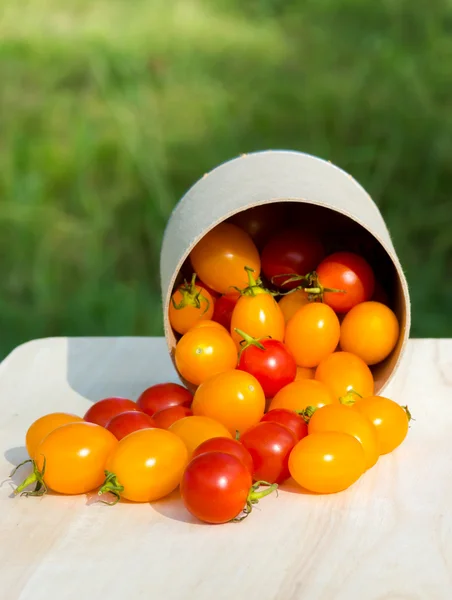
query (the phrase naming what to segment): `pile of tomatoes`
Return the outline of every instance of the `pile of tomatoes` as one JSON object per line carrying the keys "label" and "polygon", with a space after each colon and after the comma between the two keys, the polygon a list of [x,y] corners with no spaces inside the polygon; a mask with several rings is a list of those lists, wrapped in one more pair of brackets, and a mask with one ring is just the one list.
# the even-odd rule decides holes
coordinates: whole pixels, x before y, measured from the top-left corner
{"label": "pile of tomatoes", "polygon": [[121,398],[107,398],[93,405],[83,418],[62,413],[46,415],[31,425],[25,439],[33,470],[15,492],[41,496],[48,489],[64,494],[79,494],[97,490],[104,502],[113,504],[122,499],[137,502],[152,502],[163,498],[179,487],[184,506],[197,518],[213,524],[246,518],[258,501],[292,478],[302,489],[317,493],[334,493],[348,488],[382,456],[401,444],[408,432],[410,416],[408,409],[387,398],[374,395],[373,368],[390,356],[399,338],[399,324],[384,289],[367,260],[356,252],[345,251],[326,253],[323,239],[308,230],[291,227],[274,232],[276,217],[267,233],[253,227],[252,210],[248,221],[243,215],[217,226],[201,239],[190,255],[190,276],[173,290],[168,317],[177,339],[174,358],[179,373],[190,389],[174,383],[157,384],[144,391],[136,402]]}

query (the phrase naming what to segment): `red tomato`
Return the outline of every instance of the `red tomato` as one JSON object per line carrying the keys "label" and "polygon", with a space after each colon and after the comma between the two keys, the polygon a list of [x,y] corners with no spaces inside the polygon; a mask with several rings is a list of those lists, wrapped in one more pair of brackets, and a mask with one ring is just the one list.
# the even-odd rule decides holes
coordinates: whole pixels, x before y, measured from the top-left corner
{"label": "red tomato", "polygon": [[220,293],[214,290],[205,284],[198,278],[197,277],[195,282],[197,287],[200,287],[204,289],[210,294],[212,298],[216,301],[216,299],[220,297]]}
{"label": "red tomato", "polygon": [[140,407],[134,402],[128,399],[117,397],[112,397],[101,400],[97,402],[91,407],[87,411],[84,416],[85,421],[94,423],[104,427],[106,427],[110,420],[117,415],[129,411],[140,411]]}
{"label": "red tomato", "polygon": [[222,325],[229,331],[231,326],[232,314],[237,303],[240,297],[240,293],[236,291],[232,291],[222,296],[216,301],[212,318],[212,320]]}
{"label": "red tomato", "polygon": [[268,279],[280,287],[287,289],[292,289],[297,287],[297,282],[284,284],[284,282],[290,278],[290,274],[299,275],[305,275],[315,270],[325,254],[323,245],[319,239],[311,233],[301,229],[292,228],[281,231],[270,240],[263,249],[261,258],[262,266],[262,270]]}
{"label": "red tomato", "polygon": [[127,435],[137,430],[151,428],[158,426],[152,418],[143,412],[133,411],[126,411],[128,412],[121,413],[112,418],[108,423],[106,427],[118,440],[120,440]]}
{"label": "red tomato", "polygon": [[[246,466],[236,457],[228,453],[216,452],[209,452],[198,456],[191,461],[185,471],[180,485],[182,499],[188,511],[202,521],[218,524],[245,517],[251,512],[253,504],[257,503],[259,499],[277,487],[273,485],[261,492],[257,491],[258,484],[252,485],[252,478]],[[239,516],[243,510],[243,517]]]}
{"label": "red tomato", "polygon": [[253,473],[253,460],[248,450],[238,441],[232,438],[220,437],[210,438],[198,446],[193,453],[193,458],[202,454],[209,452],[221,452],[233,455],[243,462],[251,474]]}
{"label": "red tomato", "polygon": [[268,240],[275,230],[282,228],[284,224],[286,210],[283,203],[272,203],[254,207],[241,212],[231,217],[230,221],[248,233],[255,243],[258,248],[262,248]]}
{"label": "red tomato", "polygon": [[305,420],[298,414],[294,411],[287,409],[274,409],[267,412],[261,420],[261,422],[271,422],[283,425],[293,432],[298,441],[308,434],[308,426]]}
{"label": "red tomato", "polygon": [[157,427],[164,429],[169,429],[172,424],[177,421],[183,418],[193,415],[192,411],[186,406],[179,405],[173,406],[154,413],[153,418],[155,422]]}
{"label": "red tomato", "polygon": [[238,369],[249,373],[255,377],[261,385],[266,398],[271,398],[283,387],[295,380],[297,368],[294,358],[285,345],[281,342],[276,340],[268,339],[257,340],[238,331],[249,345],[245,345],[242,349],[238,365]]}
{"label": "red tomato", "polygon": [[261,422],[248,430],[242,436],[240,441],[250,453],[252,457],[254,466],[253,478],[271,483],[280,483],[289,478],[288,461],[291,450],[297,442],[295,434],[285,426],[272,422]]}
{"label": "red tomato", "polygon": [[175,383],[162,383],[147,388],[140,396],[137,401],[138,408],[150,416],[154,416],[154,413],[170,407],[180,405],[189,407],[193,399],[193,395],[184,387]]}
{"label": "red tomato", "polygon": [[316,269],[320,290],[324,288],[345,291],[343,292],[323,292],[323,301],[337,312],[345,313],[358,304],[370,300],[374,292],[375,282],[374,272],[365,259],[358,255],[350,252],[337,252],[325,258]]}

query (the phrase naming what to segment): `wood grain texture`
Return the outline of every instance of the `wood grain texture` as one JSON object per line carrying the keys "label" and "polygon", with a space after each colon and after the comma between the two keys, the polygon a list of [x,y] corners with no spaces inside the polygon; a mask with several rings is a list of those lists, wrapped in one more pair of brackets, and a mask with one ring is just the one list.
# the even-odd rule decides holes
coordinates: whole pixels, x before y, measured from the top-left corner
{"label": "wood grain texture", "polygon": [[385,456],[349,490],[333,496],[318,496],[299,493],[295,487],[265,499],[249,519],[240,524],[209,526],[196,522],[184,510],[177,495],[152,505],[120,504],[113,508],[98,504],[85,496],[69,497],[11,498],[10,468],[27,457],[23,447],[25,430],[36,417],[55,410],[83,413],[96,399],[113,394],[136,398],[145,387],[161,380],[177,380],[163,339],[130,338],[56,339],[36,340],[16,349],[0,366],[0,481],[0,564],[1,598],[5,600],[145,599],[150,600],[449,600],[452,596],[452,340],[411,340],[402,365],[385,395],[409,406],[415,418],[406,442],[392,455]]}

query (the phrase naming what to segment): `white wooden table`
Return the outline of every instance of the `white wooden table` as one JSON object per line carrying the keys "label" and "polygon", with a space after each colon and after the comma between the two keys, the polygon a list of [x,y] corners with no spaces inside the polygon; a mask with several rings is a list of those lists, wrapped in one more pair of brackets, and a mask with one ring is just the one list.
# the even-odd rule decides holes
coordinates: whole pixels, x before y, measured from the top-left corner
{"label": "white wooden table", "polygon": [[6,480],[0,490],[0,599],[5,600],[141,600],[416,600],[452,599],[452,340],[412,340],[399,373],[385,394],[408,406],[415,418],[406,441],[396,452],[385,457],[352,488],[338,495],[316,496],[287,491],[265,499],[250,518],[240,524],[210,526],[198,523],[186,513],[176,493],[171,498],[151,505],[120,504],[109,508],[83,496],[74,497],[12,498],[8,476],[12,467],[27,457],[23,446],[25,430],[35,418],[52,411],[84,412],[93,401],[112,394],[135,398],[147,386],[163,380],[177,380],[162,339],[134,338],[56,339],[35,340],[16,349],[0,366],[0,481]]}

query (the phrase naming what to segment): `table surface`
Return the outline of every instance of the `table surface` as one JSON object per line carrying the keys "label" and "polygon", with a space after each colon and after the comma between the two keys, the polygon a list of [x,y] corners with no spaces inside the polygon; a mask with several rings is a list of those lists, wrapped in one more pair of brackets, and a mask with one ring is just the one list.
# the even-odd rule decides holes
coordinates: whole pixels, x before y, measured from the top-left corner
{"label": "table surface", "polygon": [[295,487],[267,499],[243,523],[211,526],[198,523],[185,511],[177,494],[151,505],[122,503],[110,508],[84,496],[66,497],[51,495],[40,498],[13,498],[9,470],[27,457],[23,446],[26,427],[42,414],[54,411],[85,412],[92,402],[111,394],[135,398],[150,384],[177,379],[162,338],[57,338],[32,341],[18,348],[0,364],[0,537],[0,597],[5,600],[139,599],[154,600],[401,600],[452,599],[452,340],[411,340],[399,372],[384,394],[409,407],[415,418],[405,443],[393,454],[385,456],[350,489],[337,495],[319,496],[300,493]]}

